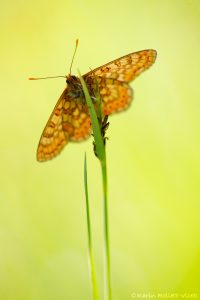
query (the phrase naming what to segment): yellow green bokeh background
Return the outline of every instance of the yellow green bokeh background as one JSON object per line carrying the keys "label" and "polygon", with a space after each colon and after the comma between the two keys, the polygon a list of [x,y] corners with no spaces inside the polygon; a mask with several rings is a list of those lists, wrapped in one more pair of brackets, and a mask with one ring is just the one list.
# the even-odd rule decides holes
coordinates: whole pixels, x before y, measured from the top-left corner
{"label": "yellow green bokeh background", "polygon": [[196,0],[154,0],[94,1],[90,0],[26,1],[7,1],[1,2],[0,20],[1,40],[0,54],[1,66],[1,116],[0,121],[1,133],[0,162],[1,169],[0,190],[0,300],[65,300],[90,299],[90,284],[88,272],[87,238],[83,175],[83,163],[85,150],[88,158],[89,187],[94,248],[100,296],[103,300],[103,208],[100,169],[92,150],[92,139],[82,143],[68,145],[59,157],[47,163],[38,163],[35,158],[38,140],[45,124],[58,98],[65,86],[65,79],[60,79],[30,82],[26,79],[30,76],[64,75],[68,73],[76,38],[80,41],[72,72],[77,75],[77,68],[84,74],[89,70],[128,53],[152,47],[158,51],[156,64],[132,83],[135,93],[134,102],[130,109],[111,118],[108,133],[107,151],[109,180],[109,214],[113,300],[138,299],[145,295],[147,300],[152,295],[162,294],[162,299],[182,299],[183,294],[190,299],[200,299],[199,283],[200,255],[199,231],[200,187],[200,38],[200,2]]}

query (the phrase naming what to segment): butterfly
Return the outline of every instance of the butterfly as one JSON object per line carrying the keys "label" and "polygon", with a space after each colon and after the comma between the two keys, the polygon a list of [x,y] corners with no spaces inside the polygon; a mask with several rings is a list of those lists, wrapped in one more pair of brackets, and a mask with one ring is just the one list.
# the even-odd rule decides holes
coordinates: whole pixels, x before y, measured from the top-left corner
{"label": "butterfly", "polygon": [[[49,160],[57,156],[68,142],[77,142],[87,139],[91,134],[91,122],[82,87],[79,78],[71,74],[71,70],[70,73],[66,78],[67,86],[59,98],[53,111],[43,131],[38,145],[37,154],[37,160],[41,162]],[[129,82],[133,80],[141,73],[150,67],[155,61],[157,53],[156,50],[149,49],[131,53],[110,62],[89,72],[83,76],[92,100],[95,105],[95,98],[97,87],[97,85],[102,104],[102,110],[104,117],[124,110],[128,108],[133,98],[133,91],[129,84]]]}

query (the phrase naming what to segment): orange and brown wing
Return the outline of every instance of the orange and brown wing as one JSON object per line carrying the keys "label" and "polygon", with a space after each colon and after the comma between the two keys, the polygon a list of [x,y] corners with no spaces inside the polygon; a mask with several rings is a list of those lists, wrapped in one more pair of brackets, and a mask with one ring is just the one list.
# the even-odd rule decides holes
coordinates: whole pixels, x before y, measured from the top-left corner
{"label": "orange and brown wing", "polygon": [[133,91],[132,89],[127,83],[116,80],[109,78],[102,78],[99,83],[99,90],[102,102],[102,110],[104,115],[109,115],[114,113],[119,112],[128,108],[133,98]]}
{"label": "orange and brown wing", "polygon": [[62,120],[63,122],[62,127],[64,132],[68,135],[69,135],[69,140],[75,142],[79,142],[88,138],[91,133],[91,123],[88,108],[86,104],[84,104],[85,100],[81,98],[77,98],[75,99],[72,97],[68,97],[65,101],[63,107],[63,115]]}
{"label": "orange and brown wing", "polygon": [[68,143],[69,139],[68,135],[63,131],[62,122],[63,107],[63,103],[65,99],[67,93],[67,89],[66,88],[60,97],[52,113],[44,129],[40,139],[37,151],[37,160],[43,162],[41,161],[46,161],[51,159],[55,157],[56,155],[60,153],[64,146]]}
{"label": "orange and brown wing", "polygon": [[96,76],[99,77],[110,78],[125,82],[130,82],[142,72],[149,68],[154,62],[156,58],[157,53],[154,49],[149,49],[131,53],[113,61],[106,64],[100,67],[95,69],[84,75],[84,78]]}
{"label": "orange and brown wing", "polygon": [[37,151],[37,161],[46,161],[51,159],[58,155],[63,148],[69,141],[73,141],[77,142],[81,141],[85,139],[90,136],[91,130],[91,124],[87,106],[83,104],[83,99],[75,99],[68,94],[68,90],[66,88],[63,93],[60,97],[45,127],[40,139]]}

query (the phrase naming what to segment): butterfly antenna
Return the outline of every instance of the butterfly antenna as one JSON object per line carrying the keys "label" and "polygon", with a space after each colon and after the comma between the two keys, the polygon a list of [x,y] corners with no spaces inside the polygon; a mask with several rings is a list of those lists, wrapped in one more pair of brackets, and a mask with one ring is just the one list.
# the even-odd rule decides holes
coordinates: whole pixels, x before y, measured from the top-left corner
{"label": "butterfly antenna", "polygon": [[46,79],[59,78],[66,78],[66,76],[50,76],[48,77],[30,77],[27,79],[31,80],[35,80]]}
{"label": "butterfly antenna", "polygon": [[[32,80],[36,80],[45,79],[60,78],[66,78],[66,76],[49,76],[47,77],[30,77],[27,79]],[[71,71],[74,59],[78,45],[78,39],[76,39],[76,44],[74,52],[71,63],[70,68],[70,74],[71,76]]]}
{"label": "butterfly antenna", "polygon": [[70,68],[70,74],[71,76],[71,71],[74,59],[78,45],[78,39],[76,39],[76,44],[74,52],[71,63]]}

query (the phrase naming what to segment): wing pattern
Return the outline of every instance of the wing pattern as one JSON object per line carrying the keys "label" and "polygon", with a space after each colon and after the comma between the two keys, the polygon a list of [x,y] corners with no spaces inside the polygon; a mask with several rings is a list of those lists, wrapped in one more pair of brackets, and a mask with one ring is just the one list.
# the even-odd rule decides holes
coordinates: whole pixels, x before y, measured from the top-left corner
{"label": "wing pattern", "polygon": [[37,161],[45,161],[53,158],[58,155],[63,148],[69,141],[73,141],[78,142],[85,139],[90,136],[91,130],[91,126],[90,119],[87,106],[82,104],[82,100],[75,100],[69,96],[67,88],[65,89],[58,101],[45,127],[40,139],[37,151]]}

